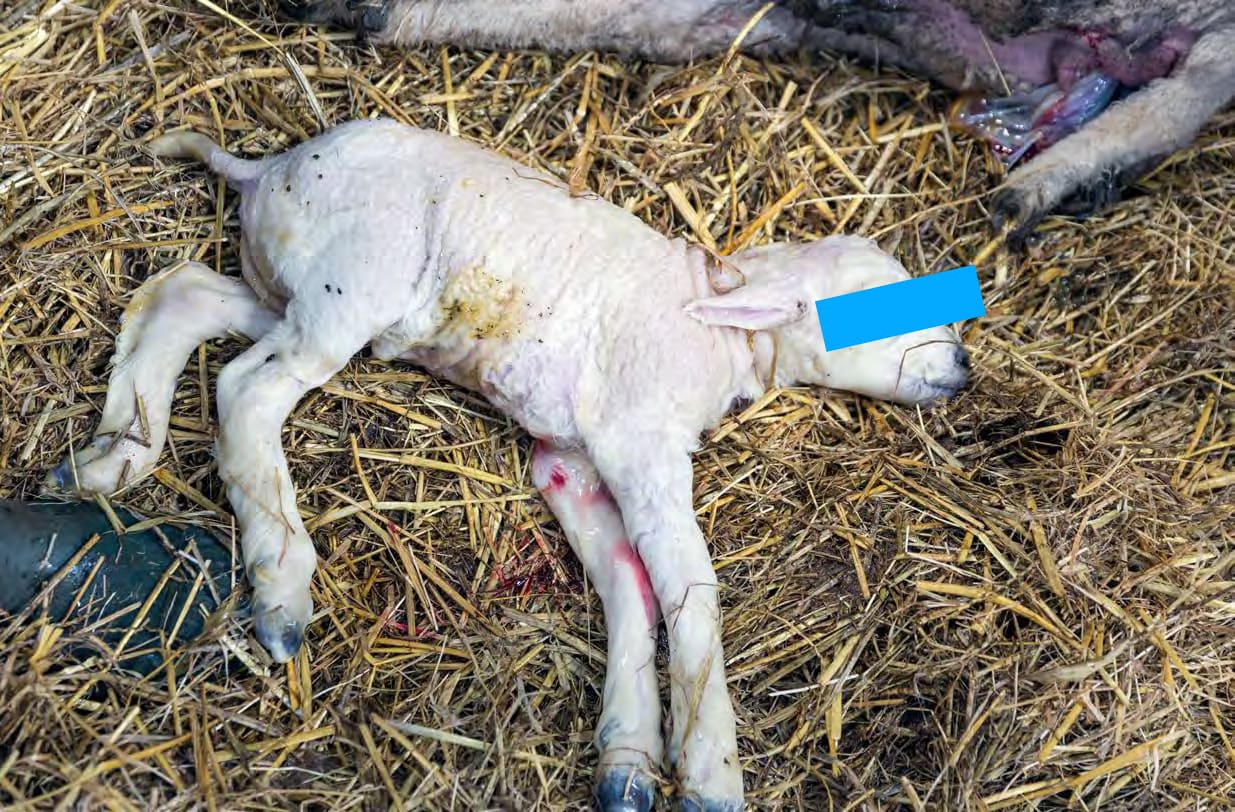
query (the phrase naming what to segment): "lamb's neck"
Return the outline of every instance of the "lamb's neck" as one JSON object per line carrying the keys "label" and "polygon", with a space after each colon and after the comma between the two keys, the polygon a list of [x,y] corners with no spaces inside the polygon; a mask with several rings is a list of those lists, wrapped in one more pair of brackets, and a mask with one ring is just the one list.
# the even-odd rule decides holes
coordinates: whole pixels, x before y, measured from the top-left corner
{"label": "lamb's neck", "polygon": [[747,331],[724,327],[731,371],[731,390],[726,397],[727,411],[740,405],[758,400],[770,389],[777,385],[775,368],[776,356],[774,339],[769,333],[762,331]]}
{"label": "lamb's neck", "polygon": [[[718,346],[726,353],[731,372],[731,389],[724,402],[731,405],[760,398],[776,383],[776,352],[774,337],[766,331],[747,331],[734,328],[720,328],[725,338]],[[737,267],[710,254],[700,246],[692,245],[687,248],[687,261],[698,297],[725,294],[747,283],[745,276]]]}

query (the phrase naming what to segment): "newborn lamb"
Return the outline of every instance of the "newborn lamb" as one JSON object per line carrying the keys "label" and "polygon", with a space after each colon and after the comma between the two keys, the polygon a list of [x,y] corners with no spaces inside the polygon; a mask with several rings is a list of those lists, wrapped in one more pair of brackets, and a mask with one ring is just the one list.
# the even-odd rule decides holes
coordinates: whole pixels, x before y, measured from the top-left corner
{"label": "newborn lamb", "polygon": [[903,267],[864,238],[831,237],[809,245],[770,245],[714,262],[702,249],[658,233],[624,210],[592,195],[574,196],[562,182],[459,139],[381,119],[349,122],[282,154],[259,161],[239,160],[194,132],[165,135],[151,144],[154,155],[202,159],[240,192],[242,282],[185,261],[141,285],[123,319],[101,423],[92,442],[57,466],[50,483],[82,492],[112,492],[152,471],[165,441],[175,380],[198,343],[235,331],[257,342],[223,369],[218,379],[218,467],[238,524],[253,600],[256,636],[277,662],[296,654],[311,616],[310,584],[316,561],[281,446],[280,427],[303,395],[326,382],[368,343],[377,358],[406,360],[481,394],[536,437],[532,475],[602,599],[609,638],[608,668],[596,743],[601,755],[596,795],[603,809],[651,809],[654,772],[663,756],[654,656],[658,619],[669,620],[672,728],[668,749],[686,809],[740,810],[743,791],[733,712],[725,681],[716,576],[693,510],[691,454],[701,434],[737,402],[759,397],[768,387],[810,383],[914,405],[950,398],[967,380],[968,359],[952,329],[939,328],[826,353],[813,300],[906,279]]}

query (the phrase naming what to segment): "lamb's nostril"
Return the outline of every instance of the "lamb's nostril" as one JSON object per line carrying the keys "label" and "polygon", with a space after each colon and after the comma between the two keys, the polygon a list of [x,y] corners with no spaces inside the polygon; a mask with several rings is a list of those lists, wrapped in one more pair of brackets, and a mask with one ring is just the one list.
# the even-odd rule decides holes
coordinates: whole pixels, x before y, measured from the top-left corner
{"label": "lamb's nostril", "polygon": [[969,353],[962,347],[959,346],[954,350],[955,354],[955,361],[961,368],[967,372],[971,370],[971,363]]}

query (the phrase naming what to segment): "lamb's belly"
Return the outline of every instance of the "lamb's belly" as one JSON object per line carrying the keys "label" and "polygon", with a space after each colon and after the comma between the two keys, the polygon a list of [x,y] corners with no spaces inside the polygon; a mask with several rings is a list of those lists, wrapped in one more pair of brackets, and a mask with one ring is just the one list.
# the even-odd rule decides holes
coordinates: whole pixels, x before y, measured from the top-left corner
{"label": "lamb's belly", "polygon": [[578,360],[555,351],[539,340],[522,341],[481,341],[463,357],[448,358],[432,350],[417,350],[400,355],[401,359],[417,364],[431,373],[484,396],[493,406],[517,422],[532,436],[566,446],[577,446],[581,440],[577,426],[578,384],[581,365]]}
{"label": "lamb's belly", "polygon": [[492,267],[480,259],[473,262],[459,261],[445,273],[446,278],[431,309],[420,308],[375,338],[371,344],[375,358],[408,360],[433,374],[479,394],[536,436],[572,444],[577,438],[574,395],[583,344],[555,298],[518,282],[509,267]]}

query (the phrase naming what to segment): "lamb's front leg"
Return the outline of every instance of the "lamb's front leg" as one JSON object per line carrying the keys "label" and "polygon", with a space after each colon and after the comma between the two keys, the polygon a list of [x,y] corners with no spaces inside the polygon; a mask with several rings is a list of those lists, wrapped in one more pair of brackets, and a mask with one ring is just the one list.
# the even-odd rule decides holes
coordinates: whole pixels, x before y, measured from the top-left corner
{"label": "lamb's front leg", "polygon": [[90,443],[68,456],[48,475],[47,486],[85,493],[110,493],[142,477],[155,467],[166,439],[176,381],[193,350],[204,341],[225,336],[231,330],[255,340],[270,329],[277,317],[259,303],[251,289],[240,280],[221,276],[198,262],[181,262],[155,275],[138,287],[122,317],[102,417]]}
{"label": "lamb's front leg", "polygon": [[692,498],[693,471],[689,454],[679,442],[655,434],[619,431],[611,427],[612,434],[587,443],[590,455],[617,502],[634,548],[646,567],[669,633],[672,729],[669,751],[682,791],[680,809],[728,812],[742,809],[742,773],[737,751],[735,716],[726,684],[717,581],[705,539],[694,517]]}
{"label": "lamb's front leg", "polygon": [[281,443],[281,426],[296,404],[309,391],[328,381],[364,343],[364,339],[346,336],[343,331],[311,333],[289,317],[221,371],[218,383],[220,434],[217,453],[220,476],[227,485],[228,498],[240,528],[243,559],[253,591],[253,619],[257,638],[277,662],[289,661],[299,649],[312,609],[309,584],[316,565],[315,551],[297,510],[296,493]]}
{"label": "lamb's front leg", "polygon": [[600,756],[600,767],[596,778],[595,797],[604,812],[649,812],[653,806],[654,784],[651,773],[661,761],[660,703],[655,668],[655,651],[659,612],[644,565],[631,545],[617,507],[590,461],[582,452],[562,450],[538,440],[533,455],[533,481],[549,505],[602,601],[608,637],[608,657],[602,709],[595,740]]}

